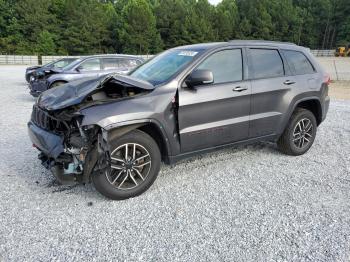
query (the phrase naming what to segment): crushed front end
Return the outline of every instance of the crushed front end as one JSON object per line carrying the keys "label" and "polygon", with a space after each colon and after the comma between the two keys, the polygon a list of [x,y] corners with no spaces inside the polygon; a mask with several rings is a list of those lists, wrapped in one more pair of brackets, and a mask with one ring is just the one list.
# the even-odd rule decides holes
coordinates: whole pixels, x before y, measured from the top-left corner
{"label": "crushed front end", "polygon": [[[104,141],[102,129],[95,126],[81,127],[80,124],[81,117],[68,110],[53,112],[48,112],[41,108],[36,104],[33,108],[30,122],[28,124],[28,132],[33,145],[40,151],[39,158],[44,166],[52,171],[56,178],[63,184],[68,184],[76,182],[80,182],[84,183],[89,182],[90,176],[93,171],[98,159],[101,159],[107,150],[101,148],[107,144]],[[99,166],[99,171],[105,167]],[[106,161],[99,161],[102,163],[106,163]]]}
{"label": "crushed front end", "polygon": [[61,183],[66,184],[78,182],[86,183],[90,181],[91,175],[95,172],[99,173],[104,172],[110,167],[109,149],[107,139],[108,135],[106,130],[98,125],[93,123],[83,125],[84,120],[87,116],[81,113],[84,109],[91,108],[95,109],[88,117],[104,110],[102,105],[124,101],[131,98],[141,96],[149,93],[152,87],[148,84],[138,82],[126,76],[114,75],[110,75],[95,79],[82,80],[69,83],[61,87],[50,89],[40,95],[37,102],[33,107],[31,118],[28,124],[28,132],[33,145],[40,151],[39,158],[44,166],[52,171],[55,176]]}
{"label": "crushed front end", "polygon": [[48,89],[48,85],[47,80],[50,76],[59,72],[60,71],[50,70],[38,70],[34,72],[33,72],[29,79],[28,86],[30,93],[33,97],[38,97],[40,94]]}

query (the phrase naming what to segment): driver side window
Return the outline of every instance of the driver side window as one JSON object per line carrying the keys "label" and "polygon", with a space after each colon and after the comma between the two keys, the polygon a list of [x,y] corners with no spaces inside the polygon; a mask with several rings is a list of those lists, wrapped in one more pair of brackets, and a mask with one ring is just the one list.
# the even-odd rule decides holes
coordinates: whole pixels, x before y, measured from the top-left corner
{"label": "driver side window", "polygon": [[243,81],[243,70],[242,53],[241,49],[231,49],[229,50],[225,50],[214,53],[201,63],[197,68],[203,70],[210,70],[213,74],[214,80],[214,84],[217,84],[230,82]]}
{"label": "driver side window", "polygon": [[97,59],[90,59],[80,64],[79,69],[81,71],[95,71],[100,70],[100,59],[96,58]]}

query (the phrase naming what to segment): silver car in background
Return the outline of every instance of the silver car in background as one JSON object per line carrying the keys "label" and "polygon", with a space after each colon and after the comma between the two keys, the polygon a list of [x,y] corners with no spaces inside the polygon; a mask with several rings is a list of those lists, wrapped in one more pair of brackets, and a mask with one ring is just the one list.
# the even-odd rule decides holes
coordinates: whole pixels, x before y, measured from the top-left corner
{"label": "silver car in background", "polygon": [[142,58],[136,56],[126,55],[95,55],[80,58],[63,68],[53,68],[42,72],[42,74],[38,75],[33,79],[32,78],[29,84],[30,94],[36,98],[41,93],[46,90],[78,79],[99,77],[111,73],[126,74],[144,62]]}

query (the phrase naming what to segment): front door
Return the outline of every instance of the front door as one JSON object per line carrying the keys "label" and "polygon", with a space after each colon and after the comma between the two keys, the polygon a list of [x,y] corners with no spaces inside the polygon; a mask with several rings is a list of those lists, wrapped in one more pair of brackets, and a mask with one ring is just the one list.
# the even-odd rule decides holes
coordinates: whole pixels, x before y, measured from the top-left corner
{"label": "front door", "polygon": [[224,49],[216,52],[210,55],[194,69],[203,69],[210,70],[213,74],[215,83],[194,87],[196,88],[181,88],[179,92],[179,123],[181,151],[183,153],[209,148],[247,139],[248,138],[249,124],[250,100],[251,88],[250,81],[244,81],[242,51],[241,49]]}

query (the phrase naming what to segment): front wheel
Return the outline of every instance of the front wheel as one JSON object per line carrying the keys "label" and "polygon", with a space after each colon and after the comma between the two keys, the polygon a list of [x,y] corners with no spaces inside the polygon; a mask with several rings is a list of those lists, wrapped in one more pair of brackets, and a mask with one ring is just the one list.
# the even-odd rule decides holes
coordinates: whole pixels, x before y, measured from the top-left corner
{"label": "front wheel", "polygon": [[278,147],[280,151],[288,155],[296,156],[304,154],[309,150],[314,142],[316,136],[317,128],[317,124],[316,119],[314,115],[311,111],[301,108],[297,108],[293,114],[284,132],[278,141]]}
{"label": "front wheel", "polygon": [[157,143],[147,134],[139,130],[135,130],[123,136],[110,141],[111,161],[110,169],[104,173],[96,174],[92,176],[92,181],[95,187],[102,195],[115,200],[121,200],[137,196],[146,191],[154,182],[159,172],[161,160],[160,152]]}

